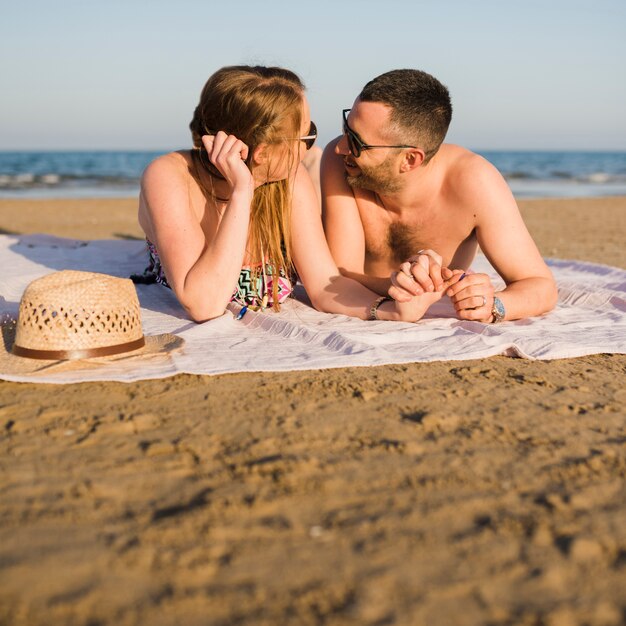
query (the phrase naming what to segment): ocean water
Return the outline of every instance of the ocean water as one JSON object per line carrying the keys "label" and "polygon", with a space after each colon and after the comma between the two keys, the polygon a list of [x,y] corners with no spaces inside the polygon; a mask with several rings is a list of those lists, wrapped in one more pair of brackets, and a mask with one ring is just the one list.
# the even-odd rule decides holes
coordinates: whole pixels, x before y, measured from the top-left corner
{"label": "ocean water", "polygon": [[[0,152],[0,198],[124,197],[137,196],[140,177],[147,164],[165,151],[146,152],[128,151]],[[522,198],[626,195],[626,152],[477,151],[502,172],[516,197]]]}
{"label": "ocean water", "polygon": [[626,195],[626,152],[524,151],[476,151],[497,167],[504,176],[516,197],[521,198],[560,197],[580,197],[618,195]]}
{"label": "ocean water", "polygon": [[0,152],[0,198],[114,197],[127,197],[137,195],[139,190],[139,180],[144,169],[154,158],[166,152],[110,151],[59,151],[15,152]]}

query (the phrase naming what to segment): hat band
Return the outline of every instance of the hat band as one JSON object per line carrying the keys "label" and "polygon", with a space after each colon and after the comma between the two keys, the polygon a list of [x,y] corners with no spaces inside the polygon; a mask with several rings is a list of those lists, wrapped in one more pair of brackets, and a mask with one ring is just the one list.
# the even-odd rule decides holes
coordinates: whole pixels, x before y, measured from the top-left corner
{"label": "hat band", "polygon": [[22,347],[16,344],[13,344],[12,353],[17,356],[37,359],[52,360],[68,360],[89,358],[113,355],[138,349],[145,345],[145,339],[143,335],[141,338],[133,341],[114,345],[88,349],[76,350],[38,350]]}

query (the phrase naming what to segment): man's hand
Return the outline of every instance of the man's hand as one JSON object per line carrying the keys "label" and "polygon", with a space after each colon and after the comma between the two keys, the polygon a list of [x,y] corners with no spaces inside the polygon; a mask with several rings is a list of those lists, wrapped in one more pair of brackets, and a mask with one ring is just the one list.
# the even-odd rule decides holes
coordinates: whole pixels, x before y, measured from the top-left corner
{"label": "man's hand", "polygon": [[488,275],[480,273],[472,273],[470,274],[465,274],[453,285],[448,288],[446,293],[450,298],[460,319],[484,322],[491,322],[492,315],[491,313],[494,301],[494,288]]}
{"label": "man's hand", "polygon": [[442,257],[432,250],[423,250],[400,265],[399,271],[393,272],[390,277],[392,285],[387,293],[399,303],[408,303],[416,296],[420,296],[426,293],[435,293],[440,292],[443,296],[443,291],[458,281],[462,274],[462,270],[452,270],[446,267],[442,267]]}

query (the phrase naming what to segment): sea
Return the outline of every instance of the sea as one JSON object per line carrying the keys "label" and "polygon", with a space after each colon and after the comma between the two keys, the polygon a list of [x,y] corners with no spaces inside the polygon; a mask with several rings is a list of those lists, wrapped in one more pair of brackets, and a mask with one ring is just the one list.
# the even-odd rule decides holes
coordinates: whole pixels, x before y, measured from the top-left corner
{"label": "sea", "polygon": [[[156,157],[171,150],[153,151],[0,151],[0,198],[77,198],[100,197],[129,197],[138,195],[140,177],[146,166]],[[475,150],[496,166],[504,176],[516,197],[525,198],[587,197],[592,196],[626,195],[626,152],[530,151],[490,151]]]}

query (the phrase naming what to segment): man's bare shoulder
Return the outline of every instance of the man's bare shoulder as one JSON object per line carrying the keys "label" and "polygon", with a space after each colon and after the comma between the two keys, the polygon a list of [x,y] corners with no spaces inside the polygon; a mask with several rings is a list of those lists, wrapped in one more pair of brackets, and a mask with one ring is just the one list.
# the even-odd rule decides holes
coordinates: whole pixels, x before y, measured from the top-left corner
{"label": "man's bare shoulder", "polygon": [[490,178],[503,178],[497,169],[482,156],[463,147],[452,144],[444,144],[440,150],[446,170],[446,178],[452,180],[458,184],[470,184],[478,178],[481,183]]}
{"label": "man's bare shoulder", "polygon": [[509,189],[502,175],[493,164],[480,155],[460,146],[452,144],[443,144],[437,156],[441,156],[441,162],[445,170],[445,188],[451,193],[463,199],[483,199],[493,194],[509,193]]}

